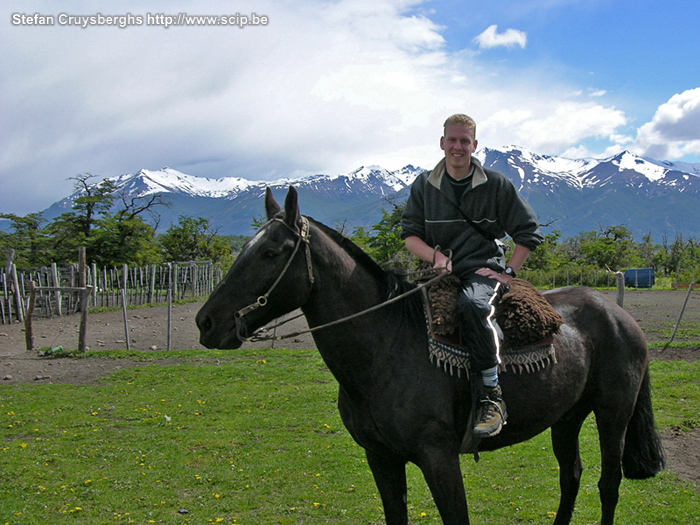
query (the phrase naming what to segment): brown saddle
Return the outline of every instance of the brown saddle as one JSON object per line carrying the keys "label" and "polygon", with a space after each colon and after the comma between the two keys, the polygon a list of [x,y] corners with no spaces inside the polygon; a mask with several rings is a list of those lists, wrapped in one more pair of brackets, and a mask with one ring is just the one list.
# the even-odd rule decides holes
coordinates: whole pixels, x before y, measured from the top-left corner
{"label": "brown saddle", "polygon": [[[521,279],[515,279],[497,303],[495,318],[503,334],[502,360],[504,369],[514,371],[529,371],[538,370],[556,360],[554,353],[553,338],[564,322],[562,318],[533,285]],[[431,359],[448,369],[468,370],[469,349],[463,345],[462,330],[457,304],[462,288],[460,280],[455,276],[449,275],[428,288],[425,294],[426,314],[430,338]]]}

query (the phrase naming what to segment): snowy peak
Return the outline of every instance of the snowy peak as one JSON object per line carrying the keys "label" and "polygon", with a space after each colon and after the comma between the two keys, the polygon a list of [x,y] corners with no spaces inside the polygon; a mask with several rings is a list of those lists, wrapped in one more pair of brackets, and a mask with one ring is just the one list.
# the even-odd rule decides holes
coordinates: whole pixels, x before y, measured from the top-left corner
{"label": "snowy peak", "polygon": [[584,186],[584,175],[597,161],[590,159],[569,159],[554,156],[540,155],[516,146],[509,146],[499,149],[493,149],[485,148],[475,155],[485,166],[505,173],[521,188],[533,186],[551,187],[563,183],[571,187],[580,188]]}
{"label": "snowy peak", "polygon": [[117,186],[125,189],[130,193],[135,193],[139,195],[146,195],[156,193],[166,193],[205,197],[229,197],[231,194],[246,190],[251,183],[245,179],[234,177],[227,177],[215,179],[191,176],[170,168],[166,167],[157,171],[143,169],[135,174],[122,175],[111,179]]}
{"label": "snowy peak", "polygon": [[391,172],[379,166],[364,166],[346,174],[330,175],[313,175],[296,178],[286,178],[275,181],[253,181],[236,177],[224,177],[215,179],[192,176],[167,167],[157,171],[143,169],[134,174],[126,174],[109,179],[119,187],[127,191],[141,196],[156,193],[189,195],[194,197],[231,198],[240,193],[253,189],[261,189],[267,186],[278,187],[293,184],[299,186],[312,186],[333,181],[342,181],[347,184],[354,185],[358,184],[362,185],[385,186],[392,191],[399,191],[408,186],[423,169],[410,166]]}
{"label": "snowy peak", "polygon": [[549,186],[562,183],[577,189],[599,187],[611,184],[620,184],[636,186],[654,184],[677,186],[682,185],[683,180],[688,181],[695,177],[700,178],[700,164],[674,163],[644,158],[626,151],[605,159],[584,158],[580,159],[570,159],[556,156],[540,155],[514,145],[497,149],[485,149],[474,154],[484,165],[505,173],[522,188],[533,186]]}
{"label": "snowy peak", "polygon": [[608,161],[613,165],[617,166],[621,172],[626,170],[638,172],[651,181],[657,181],[663,179],[666,174],[670,170],[659,165],[648,161],[641,157],[636,156],[628,151],[625,151],[613,157]]}
{"label": "snowy peak", "polygon": [[[485,148],[474,154],[484,166],[505,173],[521,190],[540,191],[554,191],[562,185],[580,190],[611,185],[626,185],[640,188],[656,185],[688,190],[700,184],[700,164],[674,163],[644,158],[625,151],[605,159],[571,159],[557,156],[541,155],[514,145],[495,149]],[[119,187],[131,194],[144,195],[159,193],[199,197],[235,199],[237,195],[251,191],[259,193],[267,186],[282,188],[293,184],[299,187],[319,190],[325,185],[339,196],[350,193],[367,192],[383,196],[405,190],[424,169],[408,165],[398,170],[390,171],[375,165],[360,167],[348,173],[332,175],[320,174],[269,181],[252,181],[238,177],[206,178],[189,175],[168,167],[155,171],[143,169],[134,174],[126,174],[110,179]]]}
{"label": "snowy peak", "polygon": [[[540,154],[512,145],[501,148],[479,150],[475,155],[485,167],[499,171],[512,180],[537,212],[544,224],[554,224],[567,236],[596,229],[599,224],[626,224],[639,236],[653,231],[655,238],[683,230],[693,235],[700,234],[700,164],[675,163],[640,157],[626,151],[605,159],[574,159]],[[267,181],[252,181],[237,177],[205,178],[189,175],[168,167],[154,171],[145,169],[111,179],[129,198],[159,193],[172,204],[171,208],[159,210],[161,231],[176,223],[181,215],[207,217],[221,234],[253,234],[252,219],[262,212],[261,198],[267,185],[281,197],[291,184],[297,188],[304,213],[332,226],[340,225],[346,233],[359,226],[369,229],[380,220],[389,200],[398,203],[407,197],[410,185],[424,169],[410,165],[394,171],[368,164],[344,174],[318,174]],[[56,203],[45,212],[48,221],[70,209],[80,194],[76,193]]]}

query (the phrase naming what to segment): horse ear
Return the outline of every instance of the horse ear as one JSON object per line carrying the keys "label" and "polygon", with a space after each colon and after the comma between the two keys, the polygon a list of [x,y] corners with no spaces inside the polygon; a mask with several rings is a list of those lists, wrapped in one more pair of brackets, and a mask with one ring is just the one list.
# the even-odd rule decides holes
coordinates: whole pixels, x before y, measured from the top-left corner
{"label": "horse ear", "polygon": [[281,210],[280,206],[275,199],[273,195],[272,191],[270,187],[266,187],[265,204],[268,221],[276,216]]}
{"label": "horse ear", "polygon": [[298,204],[298,194],[296,189],[294,186],[290,186],[285,202],[285,218],[284,220],[287,225],[294,229],[301,229],[301,216]]}

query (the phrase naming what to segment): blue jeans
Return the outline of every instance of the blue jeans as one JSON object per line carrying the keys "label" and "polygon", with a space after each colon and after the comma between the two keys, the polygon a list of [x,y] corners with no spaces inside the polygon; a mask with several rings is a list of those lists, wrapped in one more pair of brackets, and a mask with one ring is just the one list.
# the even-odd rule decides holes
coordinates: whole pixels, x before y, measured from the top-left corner
{"label": "blue jeans", "polygon": [[458,301],[458,305],[462,323],[462,327],[465,344],[470,351],[472,370],[477,372],[491,368],[500,363],[499,346],[499,331],[496,326],[494,317],[496,300],[502,287],[497,281],[477,274],[473,274],[462,281],[463,291]]}

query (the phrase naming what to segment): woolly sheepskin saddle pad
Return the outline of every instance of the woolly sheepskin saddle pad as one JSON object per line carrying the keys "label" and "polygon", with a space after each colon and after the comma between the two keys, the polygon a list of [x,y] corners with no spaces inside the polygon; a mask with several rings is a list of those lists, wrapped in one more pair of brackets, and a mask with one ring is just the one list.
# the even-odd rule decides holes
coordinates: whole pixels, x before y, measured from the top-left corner
{"label": "woolly sheepskin saddle pad", "polygon": [[[502,369],[507,372],[524,373],[536,372],[556,361],[556,357],[553,344],[553,336],[564,322],[562,318],[533,285],[521,279],[514,279],[497,304],[495,319],[503,335],[503,342],[501,350]],[[430,357],[432,361],[452,374],[469,371],[469,349],[461,344],[461,327],[457,305],[457,299],[462,292],[461,283],[456,276],[447,276],[428,288],[424,296],[426,307],[426,317],[430,338]]]}

